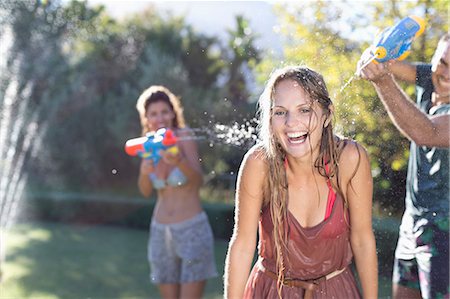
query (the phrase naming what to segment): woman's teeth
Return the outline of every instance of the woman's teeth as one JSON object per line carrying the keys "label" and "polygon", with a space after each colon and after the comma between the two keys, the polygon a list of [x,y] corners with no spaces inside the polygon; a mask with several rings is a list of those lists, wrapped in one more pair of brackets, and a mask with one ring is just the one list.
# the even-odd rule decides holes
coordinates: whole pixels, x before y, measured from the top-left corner
{"label": "woman's teeth", "polygon": [[306,138],[308,134],[309,133],[295,132],[290,132],[292,133],[287,133],[287,136],[290,143],[299,144],[305,142]]}

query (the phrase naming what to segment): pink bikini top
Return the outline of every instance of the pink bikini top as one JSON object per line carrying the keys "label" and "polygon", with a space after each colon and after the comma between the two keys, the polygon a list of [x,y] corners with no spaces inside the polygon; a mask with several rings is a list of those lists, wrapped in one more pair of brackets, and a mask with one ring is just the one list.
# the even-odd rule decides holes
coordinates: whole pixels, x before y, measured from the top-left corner
{"label": "pink bikini top", "polygon": [[[327,201],[326,211],[325,218],[323,219],[327,219],[331,214],[335,200],[336,200],[336,194],[331,185],[330,179],[328,177],[327,179],[327,183],[329,190]],[[328,168],[328,164],[325,164],[326,171],[327,175],[329,171]]]}
{"label": "pink bikini top", "polygon": [[[326,210],[325,217],[324,219],[326,220],[331,214],[335,200],[336,200],[336,194],[332,187],[331,183],[329,178],[327,178],[327,183],[329,190],[328,194]],[[328,175],[329,171],[328,164],[325,164],[326,175],[327,173]],[[285,168],[289,167],[288,166],[287,160],[286,158],[284,162]]]}

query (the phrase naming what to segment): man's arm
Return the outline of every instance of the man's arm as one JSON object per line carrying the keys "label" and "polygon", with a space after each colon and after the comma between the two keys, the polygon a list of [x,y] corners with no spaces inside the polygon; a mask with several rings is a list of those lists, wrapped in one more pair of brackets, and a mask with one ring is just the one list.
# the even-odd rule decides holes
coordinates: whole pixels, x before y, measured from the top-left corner
{"label": "man's arm", "polygon": [[386,109],[392,121],[402,134],[418,145],[433,147],[450,147],[450,141],[449,130],[450,122],[450,115],[430,116],[430,117],[418,109],[415,105],[398,85],[392,75],[388,71],[386,65],[382,63],[377,64],[371,63],[361,71],[360,76],[371,81],[376,89],[378,95]]}
{"label": "man's arm", "polygon": [[416,69],[416,65],[411,64],[409,63],[397,61],[393,60],[386,64],[388,68],[389,72],[393,74],[395,78],[408,83],[414,84],[416,81],[416,77],[417,73]]}

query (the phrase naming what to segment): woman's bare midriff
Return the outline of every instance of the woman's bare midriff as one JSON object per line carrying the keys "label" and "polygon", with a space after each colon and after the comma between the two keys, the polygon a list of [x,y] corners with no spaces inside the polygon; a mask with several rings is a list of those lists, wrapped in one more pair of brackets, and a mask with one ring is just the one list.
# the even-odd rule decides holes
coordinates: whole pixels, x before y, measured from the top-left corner
{"label": "woman's bare midriff", "polygon": [[203,210],[200,201],[198,189],[193,189],[188,186],[183,186],[181,187],[167,187],[158,191],[158,197],[153,216],[156,221],[162,224],[168,224],[181,222],[189,219],[200,213]]}

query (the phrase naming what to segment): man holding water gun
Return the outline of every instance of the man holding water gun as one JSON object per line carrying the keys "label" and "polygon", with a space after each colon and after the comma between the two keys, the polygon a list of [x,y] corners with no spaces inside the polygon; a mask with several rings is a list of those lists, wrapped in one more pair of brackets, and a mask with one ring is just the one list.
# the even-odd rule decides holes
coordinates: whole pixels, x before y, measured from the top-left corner
{"label": "man holding water gun", "polygon": [[[430,64],[410,64],[392,60],[385,62],[374,62],[367,64],[367,50],[358,63],[358,72],[361,77],[372,82],[391,119],[401,133],[411,140],[410,154],[406,187],[405,210],[402,220],[395,256],[393,279],[393,298],[449,298],[449,163],[450,139],[450,34],[446,33],[440,40]],[[417,105],[413,104],[396,82],[396,79],[416,84]]]}

